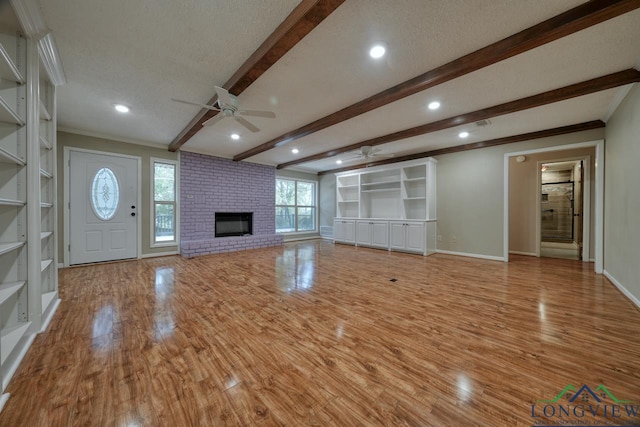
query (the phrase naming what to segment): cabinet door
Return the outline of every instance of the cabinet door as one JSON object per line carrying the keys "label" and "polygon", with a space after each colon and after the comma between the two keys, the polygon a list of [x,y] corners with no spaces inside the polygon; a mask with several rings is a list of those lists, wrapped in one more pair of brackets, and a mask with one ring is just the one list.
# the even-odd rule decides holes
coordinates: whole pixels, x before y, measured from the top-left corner
{"label": "cabinet door", "polygon": [[344,237],[343,242],[355,243],[356,232],[355,227],[355,221],[343,221]]}
{"label": "cabinet door", "polygon": [[342,241],[344,238],[344,225],[342,221],[340,220],[334,220],[333,235],[334,241]]}
{"label": "cabinet door", "polygon": [[371,223],[371,245],[379,247],[388,248],[389,244],[389,229],[388,222],[379,221],[375,221]]}
{"label": "cabinet door", "polygon": [[389,228],[390,242],[389,247],[393,249],[405,249],[405,223],[397,222],[390,222]]}
{"label": "cabinet door", "polygon": [[372,244],[371,227],[371,222],[367,221],[356,221],[356,243],[364,245],[368,245]]}
{"label": "cabinet door", "polygon": [[424,223],[409,223],[405,226],[406,232],[406,249],[412,251],[420,252],[423,253],[425,249],[426,240],[424,235],[425,231]]}

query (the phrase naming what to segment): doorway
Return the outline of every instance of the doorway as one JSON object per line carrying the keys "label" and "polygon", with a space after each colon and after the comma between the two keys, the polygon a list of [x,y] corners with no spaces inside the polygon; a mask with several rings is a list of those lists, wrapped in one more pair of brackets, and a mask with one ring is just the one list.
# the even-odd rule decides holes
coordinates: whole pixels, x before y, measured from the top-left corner
{"label": "doorway", "polygon": [[65,265],[73,265],[136,258],[138,257],[140,217],[139,213],[140,159],[135,157],[114,155],[106,153],[75,149],[65,149],[65,156],[68,166],[68,170],[66,182],[68,209],[65,238],[67,246]]}
{"label": "doorway", "polygon": [[539,252],[541,257],[546,257],[582,260],[583,238],[583,220],[585,207],[583,206],[584,194],[584,162],[580,159],[566,161],[554,162],[540,162],[539,175],[540,189],[539,193],[540,201],[540,224],[538,228],[540,232],[540,241]]}

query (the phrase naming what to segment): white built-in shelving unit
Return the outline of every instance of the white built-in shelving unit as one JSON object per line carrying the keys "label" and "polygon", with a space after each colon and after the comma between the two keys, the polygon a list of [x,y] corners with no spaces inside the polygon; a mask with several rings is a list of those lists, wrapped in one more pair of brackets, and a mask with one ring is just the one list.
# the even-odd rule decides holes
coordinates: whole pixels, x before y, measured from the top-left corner
{"label": "white built-in shelving unit", "polygon": [[436,213],[436,159],[428,158],[363,169],[336,174],[336,216],[334,220],[334,242],[346,243],[400,251],[418,252],[427,255],[435,251]]}
{"label": "white built-in shelving unit", "polygon": [[[48,71],[53,69],[52,52],[57,52],[51,35],[44,36],[38,25],[45,23],[40,16],[34,19],[30,14],[39,12],[21,0],[10,0],[11,7],[3,7],[3,14],[12,14],[3,18],[0,28],[0,378],[3,392],[37,333],[44,330],[58,305],[56,244],[57,238],[56,207],[56,121],[55,87]],[[32,38],[19,28],[29,28],[32,33],[38,35],[38,41]],[[0,410],[8,397],[6,393],[0,397]],[[55,75],[58,82],[63,73]]]}

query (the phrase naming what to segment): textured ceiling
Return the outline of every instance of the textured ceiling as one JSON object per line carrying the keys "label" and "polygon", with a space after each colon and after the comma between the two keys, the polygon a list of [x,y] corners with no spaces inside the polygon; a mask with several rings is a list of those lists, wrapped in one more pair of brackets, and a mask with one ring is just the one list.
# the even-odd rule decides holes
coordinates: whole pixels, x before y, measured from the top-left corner
{"label": "textured ceiling", "polygon": [[[299,2],[295,1],[270,0],[268,9],[255,1],[198,1],[164,2],[150,1],[47,0],[41,4],[48,24],[53,29],[70,83],[59,89],[59,127],[104,135],[119,139],[145,141],[168,145],[200,109],[170,101],[172,97],[205,103],[214,93],[212,86],[224,83]],[[436,1],[414,0],[347,0],[238,97],[242,107],[250,109],[271,109],[277,113],[278,119],[251,118],[262,131],[253,135],[228,119],[197,133],[182,149],[230,157],[385,89],[540,22],[583,2],[564,0],[458,0]],[[407,128],[502,103],[632,67],[640,61],[640,10],[636,10],[491,66],[411,96],[247,160],[274,165]],[[462,127],[472,135],[460,141],[458,127],[379,146],[387,153],[401,155],[605,118],[622,87],[576,99],[491,119],[492,125],[486,128]],[[299,165],[297,169],[313,171],[336,168],[335,158]],[[367,54],[369,46],[380,40],[387,45],[387,56],[375,62]],[[133,107],[130,115],[118,115],[112,108],[113,103],[124,103]],[[437,99],[443,104],[439,111],[428,111],[426,103]],[[231,141],[229,134],[236,132],[242,135],[240,141]],[[301,150],[296,156],[290,152],[293,146]]]}

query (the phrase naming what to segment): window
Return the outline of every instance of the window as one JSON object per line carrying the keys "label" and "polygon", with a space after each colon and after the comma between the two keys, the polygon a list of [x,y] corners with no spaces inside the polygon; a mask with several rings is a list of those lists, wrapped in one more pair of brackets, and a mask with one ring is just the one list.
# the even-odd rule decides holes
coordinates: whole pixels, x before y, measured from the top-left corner
{"label": "window", "polygon": [[115,216],[118,207],[119,199],[119,188],[117,178],[111,169],[107,168],[101,168],[94,177],[91,189],[91,201],[92,207],[96,215],[102,220],[107,221],[111,219]]}
{"label": "window", "polygon": [[165,160],[152,159],[152,191],[153,195],[152,208],[153,219],[152,224],[152,246],[173,245],[177,244],[177,229],[176,194],[177,190],[176,179],[176,174],[177,164],[171,161]]}
{"label": "window", "polygon": [[316,183],[309,181],[303,181],[291,179],[276,179],[276,232],[282,233],[293,232],[311,232],[316,230]]}

